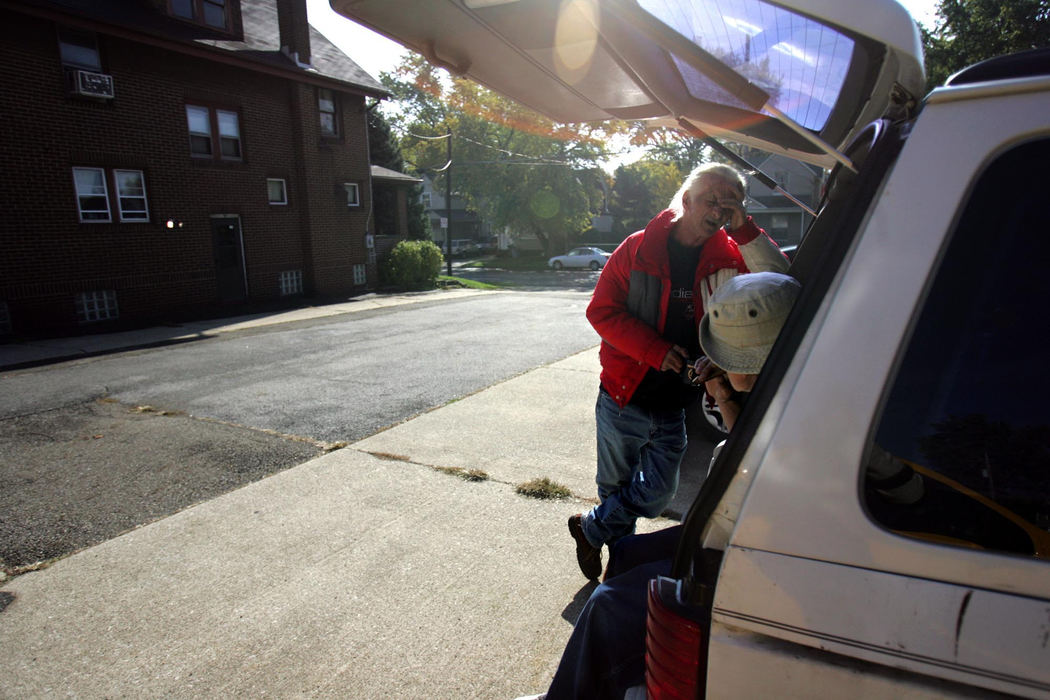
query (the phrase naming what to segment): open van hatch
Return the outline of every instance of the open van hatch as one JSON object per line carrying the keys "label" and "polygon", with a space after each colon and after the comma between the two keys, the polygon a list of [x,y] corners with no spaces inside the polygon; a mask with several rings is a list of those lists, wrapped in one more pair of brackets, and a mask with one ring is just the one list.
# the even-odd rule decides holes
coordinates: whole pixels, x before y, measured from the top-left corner
{"label": "open van hatch", "polygon": [[646,120],[699,135],[723,138],[829,168],[838,163],[852,167],[840,150],[864,125],[888,114],[901,117],[915,106],[924,88],[919,32],[905,10],[890,0],[833,8],[819,2],[821,22],[814,21],[816,0],[796,0],[789,5],[753,0],[427,0],[331,0],[332,7],[339,13],[393,39],[457,75],[469,77],[557,121]]}

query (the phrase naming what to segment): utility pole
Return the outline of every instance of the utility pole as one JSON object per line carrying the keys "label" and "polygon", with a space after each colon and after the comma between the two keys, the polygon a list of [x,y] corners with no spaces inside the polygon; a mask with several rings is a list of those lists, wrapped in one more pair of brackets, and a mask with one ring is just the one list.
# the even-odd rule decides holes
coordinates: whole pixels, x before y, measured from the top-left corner
{"label": "utility pole", "polygon": [[452,156],[452,132],[450,127],[445,136],[425,136],[413,134],[408,134],[416,139],[433,140],[446,139],[447,163],[441,168],[422,167],[416,166],[420,171],[435,175],[444,172],[445,176],[445,194],[446,206],[445,229],[445,253],[448,277],[452,275],[452,221],[451,178]]}
{"label": "utility pole", "polygon": [[445,177],[446,191],[446,220],[447,224],[446,233],[446,258],[447,276],[452,277],[452,214],[451,185],[452,163],[452,133],[450,128],[447,134],[447,161]]}

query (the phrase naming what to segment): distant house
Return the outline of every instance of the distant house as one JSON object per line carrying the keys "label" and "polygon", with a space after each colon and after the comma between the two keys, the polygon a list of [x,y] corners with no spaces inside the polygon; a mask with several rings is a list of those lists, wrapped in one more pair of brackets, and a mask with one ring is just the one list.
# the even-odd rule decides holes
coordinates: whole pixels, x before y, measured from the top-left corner
{"label": "distant house", "polygon": [[[444,252],[447,230],[442,224],[447,222],[449,209],[445,195],[445,191],[440,179],[436,181],[429,174],[422,177],[422,190],[421,194],[423,206],[430,225],[431,238]],[[467,208],[465,201],[453,191],[451,199],[451,228],[453,240],[470,240],[480,247],[488,245],[491,241],[490,227],[481,220],[477,213]]]}
{"label": "distant house", "polygon": [[373,185],[377,193],[386,187],[394,193],[395,211],[391,218],[395,223],[396,229],[387,231],[376,228],[374,240],[369,246],[372,257],[370,262],[374,264],[376,259],[380,259],[394,247],[398,241],[407,239],[409,234],[407,225],[408,213],[407,199],[409,190],[423,182],[422,178],[415,177],[377,165],[372,165],[370,169]]}
{"label": "distant house", "polygon": [[370,288],[377,280],[370,234],[372,182],[366,139],[366,108],[388,91],[307,24],[305,0],[0,0],[2,91],[6,116],[0,136],[4,159],[0,177],[7,211],[0,224],[0,333],[35,334],[82,332],[216,313],[297,296],[340,297]]}
{"label": "distant house", "polygon": [[[748,212],[759,226],[764,229],[780,246],[797,245],[813,217],[788,198],[753,178],[748,178],[749,188]],[[756,164],[759,170],[770,176],[785,190],[811,208],[816,208],[825,176],[824,171],[820,168],[779,155],[771,155],[765,160]]]}

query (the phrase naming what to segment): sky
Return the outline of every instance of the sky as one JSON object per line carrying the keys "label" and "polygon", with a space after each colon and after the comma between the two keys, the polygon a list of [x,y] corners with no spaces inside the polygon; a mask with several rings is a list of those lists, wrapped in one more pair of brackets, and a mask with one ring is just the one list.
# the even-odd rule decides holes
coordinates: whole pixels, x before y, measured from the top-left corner
{"label": "sky", "polygon": [[330,6],[327,0],[307,0],[307,10],[309,22],[356,63],[378,81],[380,72],[392,70],[400,61],[402,55],[408,51],[403,46],[356,23],[336,13]]}
{"label": "sky", "polygon": [[[378,80],[380,72],[390,71],[399,63],[402,56],[407,50],[399,44],[371,31],[336,13],[332,10],[327,0],[307,0],[307,10],[310,23],[367,72]],[[932,27],[938,0],[898,0],[916,19],[928,27]]]}

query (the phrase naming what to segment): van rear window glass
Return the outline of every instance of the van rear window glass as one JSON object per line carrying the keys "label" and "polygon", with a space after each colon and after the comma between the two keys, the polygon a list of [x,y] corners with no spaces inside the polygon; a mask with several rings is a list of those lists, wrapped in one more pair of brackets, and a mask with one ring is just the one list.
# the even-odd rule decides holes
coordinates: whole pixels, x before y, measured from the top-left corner
{"label": "van rear window glass", "polygon": [[865,501],[873,518],[890,529],[939,542],[1050,558],[1050,374],[1046,359],[1050,333],[1050,315],[1045,306],[1050,297],[1050,237],[1045,233],[1050,207],[1041,170],[1050,154],[1050,141],[1042,140],[1018,146],[1001,156],[981,175],[964,210],[933,283],[905,353],[876,434],[875,448],[912,467],[926,485],[922,497],[913,502],[893,496],[905,476],[889,474],[881,490],[866,481]]}
{"label": "van rear window glass", "polygon": [[[771,96],[770,104],[804,127],[817,131],[824,127],[844,85],[853,57],[854,41],[836,30],[782,8],[757,0],[639,0],[639,5],[651,14],[761,88]],[[744,104],[703,76],[677,56],[673,58],[692,96],[698,99],[746,109]]]}

